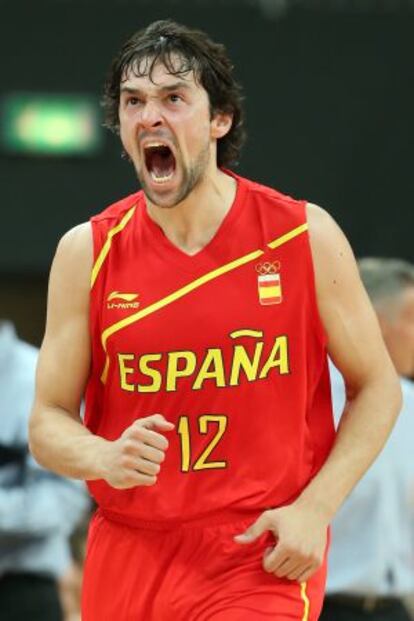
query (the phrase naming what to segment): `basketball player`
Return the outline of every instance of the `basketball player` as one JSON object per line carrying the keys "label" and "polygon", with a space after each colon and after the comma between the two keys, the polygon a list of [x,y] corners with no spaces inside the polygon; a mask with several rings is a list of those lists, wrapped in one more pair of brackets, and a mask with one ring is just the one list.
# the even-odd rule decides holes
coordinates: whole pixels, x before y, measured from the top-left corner
{"label": "basketball player", "polygon": [[[398,382],[382,341],[375,317],[360,282],[352,253],[341,231],[323,210],[242,178],[227,169],[238,155],[243,137],[241,95],[224,48],[201,33],[165,20],[136,33],[122,48],[111,69],[105,96],[108,125],[120,133],[122,144],[136,170],[142,188],[66,234],[60,242],[51,272],[47,324],[37,375],[37,394],[31,424],[31,448],[40,462],[58,473],[87,480],[99,507],[90,529],[83,592],[82,620],[202,621],[317,620],[323,596],[328,525],[332,516],[385,442],[401,403]],[[350,403],[335,441],[332,421],[326,351],[346,378]],[[79,405],[86,388],[85,427],[79,417]]]}

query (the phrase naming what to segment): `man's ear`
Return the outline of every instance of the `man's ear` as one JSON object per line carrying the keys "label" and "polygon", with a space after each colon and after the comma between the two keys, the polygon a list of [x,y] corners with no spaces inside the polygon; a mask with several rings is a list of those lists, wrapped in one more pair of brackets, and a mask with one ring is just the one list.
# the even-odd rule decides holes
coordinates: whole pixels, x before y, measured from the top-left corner
{"label": "man's ear", "polygon": [[211,121],[211,136],[214,138],[219,139],[226,135],[230,131],[233,121],[233,115],[229,113],[217,112],[213,117]]}

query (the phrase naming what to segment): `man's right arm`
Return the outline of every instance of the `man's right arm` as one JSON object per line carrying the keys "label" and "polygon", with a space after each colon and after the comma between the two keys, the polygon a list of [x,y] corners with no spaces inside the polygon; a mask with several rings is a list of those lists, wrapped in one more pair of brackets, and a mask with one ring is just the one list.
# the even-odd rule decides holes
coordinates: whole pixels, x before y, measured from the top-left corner
{"label": "man's right arm", "polygon": [[109,441],[93,434],[83,426],[79,412],[90,369],[91,355],[89,320],[90,277],[93,258],[91,228],[89,224],[82,224],[68,232],[59,243],[50,274],[46,330],[38,361],[36,381],[36,395],[30,422],[29,436],[30,448],[37,461],[45,467],[65,476],[87,480],[105,479],[112,487],[127,488],[139,485],[151,485],[155,483],[168,443],[165,437],[156,431],[168,431],[174,427],[158,414],[137,420],[116,441]]}

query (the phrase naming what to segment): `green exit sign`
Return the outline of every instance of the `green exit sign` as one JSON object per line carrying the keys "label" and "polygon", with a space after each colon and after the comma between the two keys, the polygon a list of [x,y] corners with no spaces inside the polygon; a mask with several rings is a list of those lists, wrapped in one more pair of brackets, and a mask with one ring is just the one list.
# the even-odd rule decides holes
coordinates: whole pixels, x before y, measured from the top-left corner
{"label": "green exit sign", "polygon": [[102,131],[100,125],[99,105],[92,97],[77,95],[66,95],[17,93],[4,96],[1,102],[1,141],[4,149],[9,152],[24,155],[90,155],[96,152],[102,146]]}

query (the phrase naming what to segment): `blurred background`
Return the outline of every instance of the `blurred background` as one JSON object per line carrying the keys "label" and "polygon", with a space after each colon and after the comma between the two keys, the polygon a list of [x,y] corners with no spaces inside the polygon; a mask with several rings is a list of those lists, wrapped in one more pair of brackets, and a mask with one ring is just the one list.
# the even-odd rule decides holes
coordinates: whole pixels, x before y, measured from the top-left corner
{"label": "blurred background", "polygon": [[[170,18],[204,30],[227,47],[235,65],[236,77],[244,85],[248,138],[237,172],[296,197],[318,203],[332,213],[346,233],[357,256],[399,257],[414,262],[412,152],[414,144],[414,0],[0,0],[0,47],[1,69],[0,92],[0,319],[11,319],[21,339],[39,346],[44,330],[48,273],[58,239],[68,229],[138,188],[133,167],[121,157],[120,140],[102,127],[101,94],[106,72],[119,47],[133,32],[157,19]],[[73,563],[60,583],[67,621],[79,621],[79,595],[86,517],[72,536]]]}
{"label": "blurred background", "polygon": [[0,51],[2,74],[0,85],[0,157],[1,167],[0,292],[1,316],[13,319],[21,338],[39,345],[43,333],[48,272],[58,238],[67,230],[138,187],[132,166],[122,158],[118,139],[103,128],[99,103],[105,73],[120,44],[134,31],[156,19],[168,17],[202,29],[227,46],[245,90],[249,138],[237,171],[296,197],[319,203],[332,213],[347,234],[357,255],[397,256],[414,261],[412,239],[412,166],[414,91],[414,0],[83,0],[1,0]]}

